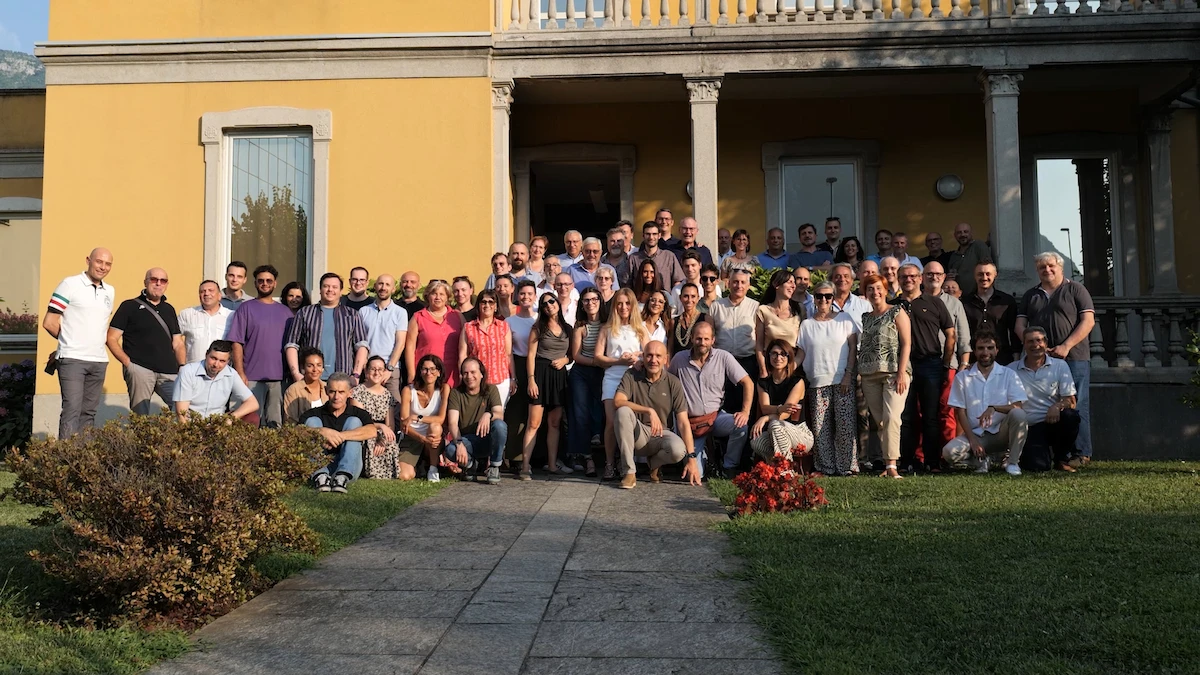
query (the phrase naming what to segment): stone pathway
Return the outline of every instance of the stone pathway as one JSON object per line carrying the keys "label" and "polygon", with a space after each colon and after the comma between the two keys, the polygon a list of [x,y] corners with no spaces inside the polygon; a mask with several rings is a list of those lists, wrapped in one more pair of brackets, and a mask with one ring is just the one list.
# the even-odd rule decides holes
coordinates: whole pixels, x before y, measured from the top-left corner
{"label": "stone pathway", "polygon": [[583,479],[539,480],[527,484],[507,479],[499,486],[458,484],[413,507],[353,545],[323,559],[317,567],[284,582],[198,632],[200,649],[151,670],[154,675],[177,674],[339,672],[371,674],[556,674],[663,673],[706,675],[756,675],[782,672],[738,596],[739,584],[720,573],[737,571],[741,563],[727,552],[727,537],[710,526],[726,517],[721,506],[704,488],[642,482],[631,492]]}

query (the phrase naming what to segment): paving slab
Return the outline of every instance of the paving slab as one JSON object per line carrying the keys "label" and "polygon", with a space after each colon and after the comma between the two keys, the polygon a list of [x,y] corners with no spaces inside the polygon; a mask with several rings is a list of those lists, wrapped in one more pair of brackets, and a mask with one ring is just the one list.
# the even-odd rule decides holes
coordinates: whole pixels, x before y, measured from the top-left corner
{"label": "paving slab", "polygon": [[729,553],[727,538],[712,526],[726,518],[725,510],[707,490],[670,482],[625,490],[573,475],[523,482],[505,479],[499,486],[459,483],[412,507],[355,544],[321,560],[316,567],[291,578],[196,633],[197,650],[152,669],[152,675],[265,674],[327,671],[398,675],[513,674],[547,675],[654,674],[699,675],[773,675],[783,672],[742,601],[743,586],[729,575],[742,567]]}

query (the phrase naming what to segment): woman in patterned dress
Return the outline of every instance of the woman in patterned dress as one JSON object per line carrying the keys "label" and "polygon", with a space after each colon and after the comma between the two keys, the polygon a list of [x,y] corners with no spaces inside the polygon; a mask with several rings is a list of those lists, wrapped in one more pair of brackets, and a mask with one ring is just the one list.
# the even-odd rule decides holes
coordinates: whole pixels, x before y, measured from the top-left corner
{"label": "woman in patterned dress", "polygon": [[863,315],[858,364],[865,399],[875,424],[882,430],[881,439],[887,467],[882,475],[897,479],[901,478],[896,465],[900,455],[901,416],[905,406],[911,367],[909,361],[911,338],[909,317],[900,305],[889,305],[887,301],[887,281],[880,275],[868,274],[860,282],[865,298],[872,304],[872,311]]}
{"label": "woman in patterned dress", "polygon": [[814,471],[826,475],[846,475],[858,472],[857,457],[857,415],[854,377],[859,330],[850,314],[834,312],[832,307],[835,289],[831,282],[820,282],[813,291],[814,313],[800,325],[797,360],[801,362],[809,380],[808,400],[811,429],[814,436]]}
{"label": "woman in patterned dress", "polygon": [[756,391],[761,415],[751,429],[751,447],[759,457],[768,458],[779,456],[792,460],[792,450],[802,444],[806,450],[812,450],[813,435],[805,421],[806,417],[803,405],[805,393],[805,372],[793,358],[792,346],[783,340],[775,339],[768,343],[766,350],[766,359],[770,364],[766,375],[757,381]]}
{"label": "woman in patterned dress", "polygon": [[733,233],[731,241],[732,253],[722,260],[720,267],[720,276],[722,280],[727,280],[731,272],[739,269],[746,270],[752,275],[760,266],[756,256],[751,253],[751,246],[748,231],[744,229],[738,229]]}
{"label": "woman in patterned dress", "polygon": [[365,455],[364,474],[366,478],[411,480],[416,476],[413,467],[399,462],[399,448],[393,428],[394,424],[393,407],[396,401],[385,385],[391,374],[386,367],[386,362],[381,356],[373,356],[368,359],[366,370],[366,382],[355,387],[352,393],[352,400],[354,405],[367,411],[374,421],[377,431],[376,438],[365,441],[364,448]]}

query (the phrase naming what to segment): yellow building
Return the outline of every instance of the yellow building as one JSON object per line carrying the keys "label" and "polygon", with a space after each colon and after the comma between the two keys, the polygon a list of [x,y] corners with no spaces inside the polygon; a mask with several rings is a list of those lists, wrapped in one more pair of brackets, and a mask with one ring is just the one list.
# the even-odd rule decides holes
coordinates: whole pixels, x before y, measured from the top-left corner
{"label": "yellow building", "polygon": [[[0,311],[10,311],[16,314],[37,313],[39,304],[39,258],[41,235],[41,212],[45,102],[45,90],[28,89],[24,90],[0,90]],[[10,363],[34,357],[34,336],[0,335],[0,364]]]}
{"label": "yellow building", "polygon": [[[1183,382],[1182,334],[1197,318],[1200,276],[1174,263],[1200,254],[1200,182],[1194,68],[1200,58],[1194,0],[1104,0],[1081,4],[1023,0],[623,0],[460,0],[430,3],[383,0],[51,0],[49,42],[36,51],[46,65],[45,213],[38,298],[44,298],[93,245],[113,249],[117,299],[135,296],[147,267],[164,265],[173,281],[168,296],[179,309],[193,303],[199,280],[218,279],[229,260],[276,264],[286,282],[363,265],[373,273],[417,270],[423,278],[485,277],[490,253],[539,233],[556,242],[569,227],[600,235],[621,217],[641,224],[662,204],[700,221],[702,242],[715,249],[717,228],[746,228],[760,251],[769,227],[781,226],[794,247],[797,225],[834,214],[869,247],[877,229],[905,230],[918,256],[925,233],[938,231],[950,245],[953,225],[966,221],[994,244],[1005,290],[1019,293],[1033,283],[1033,254],[1057,246],[1104,306],[1093,342],[1098,383]],[[57,414],[56,380],[40,375],[35,429],[49,431]],[[125,397],[118,367],[108,371],[109,408],[116,411]]]}

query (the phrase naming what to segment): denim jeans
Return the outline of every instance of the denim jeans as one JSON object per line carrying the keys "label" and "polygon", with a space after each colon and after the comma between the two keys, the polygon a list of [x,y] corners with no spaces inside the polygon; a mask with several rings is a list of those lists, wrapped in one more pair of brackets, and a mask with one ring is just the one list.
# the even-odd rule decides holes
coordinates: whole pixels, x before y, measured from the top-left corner
{"label": "denim jeans", "polygon": [[697,461],[702,473],[704,470],[706,457],[705,444],[708,436],[728,439],[723,464],[724,469],[732,469],[737,467],[748,439],[749,425],[736,426],[733,415],[723,411],[718,413],[717,417],[709,433],[705,436],[693,439],[693,449],[697,454]]}
{"label": "denim jeans", "polygon": [[1080,425],[1075,444],[1075,448],[1082,457],[1092,457],[1092,448],[1090,428],[1090,361],[1082,360],[1078,361],[1068,360],[1067,364],[1073,378],[1076,389],[1076,408],[1080,417]]}
{"label": "denim jeans", "polygon": [[604,434],[604,410],[601,396],[604,368],[575,364],[569,373],[570,405],[568,412],[568,456],[585,457],[590,455],[590,440],[593,435]]}
{"label": "denim jeans", "polygon": [[475,433],[468,433],[449,443],[444,451],[444,455],[449,461],[456,462],[457,445],[461,444],[465,446],[469,456],[475,459],[487,458],[491,466],[500,466],[504,459],[504,452],[508,435],[508,428],[503,420],[493,420],[490,425],[489,433],[482,437]]}
{"label": "denim jeans", "polygon": [[93,427],[95,416],[101,400],[107,363],[86,361],[74,359],[58,359],[58,374],[62,396],[62,409],[59,422],[58,438],[63,439],[68,438],[83,428]]}
{"label": "denim jeans", "polygon": [[[332,459],[328,465],[314,472],[313,477],[321,474],[340,473],[348,475],[351,480],[358,478],[363,468],[363,445],[361,441],[346,441],[334,449],[326,449],[326,453],[332,455]],[[362,427],[361,421],[353,416],[346,419],[341,431],[348,431]],[[319,417],[311,417],[304,423],[311,428],[323,428],[322,422]]]}
{"label": "denim jeans", "polygon": [[[943,388],[948,372],[941,357],[932,357],[913,362],[913,376],[902,416],[901,437],[901,466],[913,465],[922,460],[927,467],[934,468],[939,467],[942,453],[942,426],[940,416],[940,401]],[[917,457],[918,433],[921,438],[921,457]]]}

